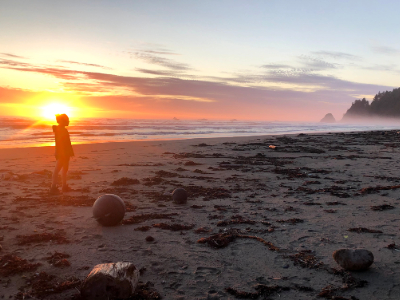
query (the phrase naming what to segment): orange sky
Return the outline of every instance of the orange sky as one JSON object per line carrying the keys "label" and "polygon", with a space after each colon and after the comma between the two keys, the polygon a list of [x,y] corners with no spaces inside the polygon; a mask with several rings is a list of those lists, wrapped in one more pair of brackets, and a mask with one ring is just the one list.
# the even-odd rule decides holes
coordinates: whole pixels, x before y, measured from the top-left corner
{"label": "orange sky", "polygon": [[[394,61],[400,54],[400,42],[386,33],[398,19],[388,17],[397,10],[371,5],[349,6],[340,10],[332,3],[290,1],[290,6],[273,1],[268,5],[263,1],[255,1],[251,6],[241,1],[225,2],[203,1],[189,4],[179,1],[146,3],[126,2],[117,4],[91,1],[57,3],[48,0],[12,1],[3,4],[0,14],[0,28],[8,28],[0,33],[0,115],[9,116],[14,115],[41,118],[51,113],[49,105],[65,105],[71,117],[88,117],[170,119],[174,117],[181,119],[220,119],[300,121],[319,121],[325,114],[332,113],[339,120],[355,99],[366,97],[370,100],[378,91],[390,90],[398,85],[400,73]],[[355,26],[360,9],[377,17],[382,15],[380,28],[364,23],[363,28]]]}

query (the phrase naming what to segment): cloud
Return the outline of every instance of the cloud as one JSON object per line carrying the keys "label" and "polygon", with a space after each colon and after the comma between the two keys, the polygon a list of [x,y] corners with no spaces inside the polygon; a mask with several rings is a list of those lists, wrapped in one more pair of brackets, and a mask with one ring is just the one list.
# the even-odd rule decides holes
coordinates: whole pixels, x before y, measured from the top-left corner
{"label": "cloud", "polygon": [[400,54],[400,50],[392,47],[382,46],[372,46],[372,50],[377,53],[381,54],[390,55],[398,55]]}
{"label": "cloud", "polygon": [[6,56],[9,57],[16,58],[25,59],[25,57],[19,56],[14,54],[6,53],[0,53],[0,55]]}
{"label": "cloud", "polygon": [[261,66],[262,68],[271,69],[276,70],[274,69],[279,69],[292,68],[291,66],[284,64],[266,64]]}
{"label": "cloud", "polygon": [[96,64],[84,63],[72,61],[62,60],[58,60],[58,61],[63,63],[74,64],[88,66],[101,68],[106,69],[111,69],[111,68]]}
{"label": "cloud", "polygon": [[5,59],[1,59],[0,57],[0,65],[11,67],[28,67],[32,66],[31,64],[19,62],[14,60]]}
{"label": "cloud", "polygon": [[130,54],[135,56],[135,58],[143,61],[147,63],[156,65],[164,67],[172,70],[179,71],[187,71],[193,69],[187,64],[178,62],[174,60],[162,57],[153,53],[156,51],[152,51],[146,50],[148,51],[138,51]]}
{"label": "cloud", "polygon": [[157,70],[153,70],[138,68],[135,69],[135,70],[141,73],[155,75],[164,76],[173,77],[181,73],[178,72],[172,71]]}
{"label": "cloud", "polygon": [[316,71],[316,70],[321,71],[319,70],[335,69],[339,67],[339,64],[334,63],[330,63],[321,59],[305,55],[300,55],[299,58],[300,62],[304,68],[310,69]]}
{"label": "cloud", "polygon": [[[163,71],[154,71],[146,69],[137,69],[141,73],[162,76],[153,78],[134,76],[122,76],[113,74],[109,72],[93,72],[73,70],[60,67],[42,67],[8,60],[1,64],[3,68],[11,69],[23,72],[33,72],[53,77],[59,79],[65,90],[78,93],[91,102],[93,106],[105,109],[122,111],[127,114],[131,111],[147,111],[151,117],[151,112],[157,112],[160,116],[167,113],[179,112],[183,115],[200,117],[223,116],[247,118],[272,119],[284,118],[293,120],[312,119],[313,114],[317,114],[319,119],[328,112],[335,113],[342,113],[346,110],[357,95],[374,95],[379,91],[390,90],[394,87],[360,83],[343,80],[334,76],[318,74],[307,69],[272,69],[263,74],[238,74],[231,77],[209,79],[191,80],[173,77],[176,73],[175,69]],[[331,67],[320,61],[303,59],[309,66],[315,64],[322,69]],[[301,88],[282,89],[282,83]],[[308,92],[300,87],[312,87]],[[259,86],[267,82],[270,87]],[[249,86],[241,86],[236,83],[244,83]],[[0,93],[0,99],[7,99]]]}
{"label": "cloud", "polygon": [[355,60],[360,60],[362,59],[358,56],[351,54],[342,52],[330,51],[315,51],[310,53],[319,56],[329,57],[331,58],[338,59]]}
{"label": "cloud", "polygon": [[142,52],[158,55],[181,55],[179,54],[166,49],[161,49],[159,50],[143,50]]}

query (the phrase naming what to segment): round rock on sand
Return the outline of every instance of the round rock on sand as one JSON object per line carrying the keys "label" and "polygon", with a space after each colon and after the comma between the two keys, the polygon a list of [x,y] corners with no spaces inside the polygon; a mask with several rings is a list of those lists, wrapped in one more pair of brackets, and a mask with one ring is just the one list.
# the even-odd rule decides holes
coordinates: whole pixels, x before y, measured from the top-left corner
{"label": "round rock on sand", "polygon": [[185,204],[187,201],[187,196],[188,198],[187,191],[185,189],[181,188],[178,188],[174,190],[172,194],[173,202],[177,204]]}
{"label": "round rock on sand", "polygon": [[123,200],[119,196],[111,194],[106,194],[101,196],[97,199],[93,205],[93,216],[101,225],[106,226],[114,226],[119,224],[122,220],[125,214],[125,204]]}
{"label": "round rock on sand", "polygon": [[374,261],[374,257],[371,251],[364,249],[341,249],[334,252],[333,255],[334,260],[344,269],[350,271],[362,271],[367,270]]}

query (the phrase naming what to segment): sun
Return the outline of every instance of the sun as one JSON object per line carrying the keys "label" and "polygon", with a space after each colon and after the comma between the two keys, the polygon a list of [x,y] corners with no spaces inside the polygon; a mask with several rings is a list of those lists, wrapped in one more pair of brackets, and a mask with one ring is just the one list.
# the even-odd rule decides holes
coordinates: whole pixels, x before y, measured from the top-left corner
{"label": "sun", "polygon": [[66,105],[58,103],[52,103],[42,107],[42,116],[48,119],[54,120],[56,114],[67,114],[70,118],[70,116],[72,109]]}

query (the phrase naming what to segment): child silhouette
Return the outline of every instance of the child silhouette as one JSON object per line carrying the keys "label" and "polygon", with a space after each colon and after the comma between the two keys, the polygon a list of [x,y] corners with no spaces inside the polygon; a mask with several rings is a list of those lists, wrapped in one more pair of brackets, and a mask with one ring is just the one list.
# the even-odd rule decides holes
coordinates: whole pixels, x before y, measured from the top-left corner
{"label": "child silhouette", "polygon": [[53,173],[52,180],[52,185],[50,189],[50,194],[58,194],[59,192],[57,185],[57,180],[59,172],[62,170],[62,192],[67,192],[71,190],[67,184],[67,174],[69,166],[70,157],[74,155],[68,131],[65,127],[69,125],[69,117],[65,114],[59,114],[55,116],[59,126],[53,125],[52,128],[55,135],[55,149],[56,165]]}

